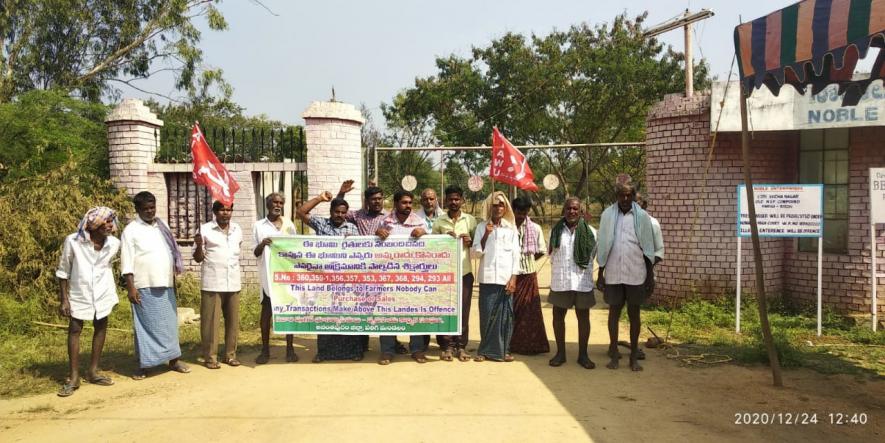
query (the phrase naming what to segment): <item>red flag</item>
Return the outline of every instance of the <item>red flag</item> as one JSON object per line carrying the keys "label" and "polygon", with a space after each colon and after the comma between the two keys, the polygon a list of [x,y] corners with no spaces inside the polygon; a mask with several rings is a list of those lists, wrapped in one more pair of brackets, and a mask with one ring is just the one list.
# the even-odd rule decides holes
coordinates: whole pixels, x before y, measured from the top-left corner
{"label": "red flag", "polygon": [[534,181],[534,176],[527,162],[527,158],[508,141],[495,127],[493,130],[493,141],[492,158],[490,172],[490,177],[494,180],[512,185],[522,189],[534,192],[538,192],[538,188]]}
{"label": "red flag", "polygon": [[207,143],[198,123],[195,123],[192,132],[191,146],[193,161],[193,178],[195,183],[206,186],[209,190],[213,199],[217,200],[226,205],[232,205],[234,200],[234,194],[240,189],[238,184],[218,159]]}

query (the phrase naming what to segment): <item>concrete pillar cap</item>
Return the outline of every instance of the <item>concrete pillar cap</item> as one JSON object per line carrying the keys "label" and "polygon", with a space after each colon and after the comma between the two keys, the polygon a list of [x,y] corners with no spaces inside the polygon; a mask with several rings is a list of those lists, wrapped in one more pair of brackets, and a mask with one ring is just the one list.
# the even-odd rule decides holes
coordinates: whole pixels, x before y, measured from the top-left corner
{"label": "concrete pillar cap", "polygon": [[105,120],[105,124],[109,124],[121,121],[132,121],[141,122],[158,127],[163,126],[163,122],[146,106],[142,100],[130,98],[124,100],[109,113]]}
{"label": "concrete pillar cap", "polygon": [[365,123],[365,120],[358,109],[353,105],[341,102],[328,102],[316,101],[311,103],[305,111],[301,115],[305,120],[313,118],[334,119],[350,121],[358,123],[361,125]]}

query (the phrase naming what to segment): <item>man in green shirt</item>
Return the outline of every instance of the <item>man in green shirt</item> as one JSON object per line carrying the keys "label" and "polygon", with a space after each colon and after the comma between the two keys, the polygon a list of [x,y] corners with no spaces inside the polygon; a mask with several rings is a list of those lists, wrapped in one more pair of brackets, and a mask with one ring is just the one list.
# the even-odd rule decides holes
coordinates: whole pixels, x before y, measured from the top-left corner
{"label": "man in green shirt", "polygon": [[455,336],[437,335],[437,341],[441,351],[440,360],[452,361],[454,355],[461,361],[468,361],[472,358],[466,351],[469,332],[469,316],[470,312],[474,279],[470,257],[469,249],[472,245],[473,234],[477,226],[477,221],[471,214],[462,213],[461,207],[464,201],[462,189],[456,185],[450,185],[445,190],[445,204],[447,211],[439,216],[433,223],[432,234],[447,234],[460,239],[462,243],[462,297],[461,336]]}

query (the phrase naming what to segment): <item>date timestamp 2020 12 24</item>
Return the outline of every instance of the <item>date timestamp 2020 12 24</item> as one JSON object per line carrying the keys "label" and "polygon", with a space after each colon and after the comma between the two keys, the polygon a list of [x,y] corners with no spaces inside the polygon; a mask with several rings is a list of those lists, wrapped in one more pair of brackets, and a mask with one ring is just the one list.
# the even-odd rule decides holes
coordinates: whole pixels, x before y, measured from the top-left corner
{"label": "date timestamp 2020 12 24", "polygon": [[868,413],[864,412],[832,412],[828,413],[806,412],[739,412],[734,414],[734,424],[739,425],[814,425],[818,424],[841,425],[864,425],[869,423],[870,418]]}

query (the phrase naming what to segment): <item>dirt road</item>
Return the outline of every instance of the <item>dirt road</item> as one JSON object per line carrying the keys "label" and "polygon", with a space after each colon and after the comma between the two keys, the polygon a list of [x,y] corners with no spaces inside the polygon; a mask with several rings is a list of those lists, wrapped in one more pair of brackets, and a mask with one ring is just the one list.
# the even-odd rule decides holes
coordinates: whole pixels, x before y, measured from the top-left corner
{"label": "dirt road", "polygon": [[[195,364],[190,375],[165,372],[139,382],[114,373],[115,387],[83,386],[74,396],[64,399],[51,395],[0,401],[0,440],[5,441],[153,441],[176,440],[301,441],[505,441],[623,441],[627,440],[682,441],[718,440],[723,441],[882,441],[885,416],[885,383],[844,376],[827,376],[803,370],[785,372],[786,388],[772,389],[767,369],[723,365],[708,369],[685,368],[652,349],[643,372],[634,374],[624,367],[614,371],[602,367],[606,340],[604,311],[594,309],[591,356],[601,367],[588,371],[574,364],[575,322],[569,318],[570,361],[560,369],[547,366],[548,356],[521,357],[514,363],[441,362],[435,359],[422,366],[403,356],[388,367],[376,365],[377,351],[370,352],[364,362],[310,364],[314,340],[298,339],[302,361],[289,365],[282,361],[282,347],[275,347],[272,363],[258,368],[250,364],[255,354],[241,356],[248,365],[211,371]],[[818,424],[735,425],[735,414],[740,413],[817,413]],[[830,425],[830,413],[867,413],[867,424]],[[544,313],[549,322],[549,306]]]}
{"label": "dirt road", "polygon": [[[481,441],[485,442],[560,441],[883,441],[885,437],[885,382],[847,376],[829,376],[805,370],[788,370],[784,372],[785,388],[772,388],[769,369],[726,364],[706,369],[683,367],[657,350],[649,350],[644,372],[632,373],[624,363],[619,371],[604,368],[604,355],[608,342],[605,310],[592,309],[591,357],[599,367],[588,371],[575,364],[577,327],[573,316],[567,317],[568,363],[556,369],[546,365],[550,355],[518,356],[515,363],[438,361],[434,343],[429,364],[419,365],[404,355],[387,367],[377,366],[377,338],[363,362],[327,362],[312,365],[315,341],[309,338],[295,339],[301,361],[290,365],[283,361],[282,341],[277,341],[270,364],[255,368],[254,353],[240,355],[245,366],[210,371],[192,362],[192,374],[164,373],[136,382],[121,374],[111,374],[117,385],[110,387],[84,385],[74,396],[62,399],[52,394],[0,401],[0,442],[35,441],[283,441]],[[769,420],[785,422],[790,414],[816,414],[817,424],[735,424],[737,413],[768,414]],[[866,413],[866,424],[831,424],[831,414]],[[474,299],[471,330],[478,341],[478,316]],[[544,316],[552,342],[550,305],[544,303]]]}

